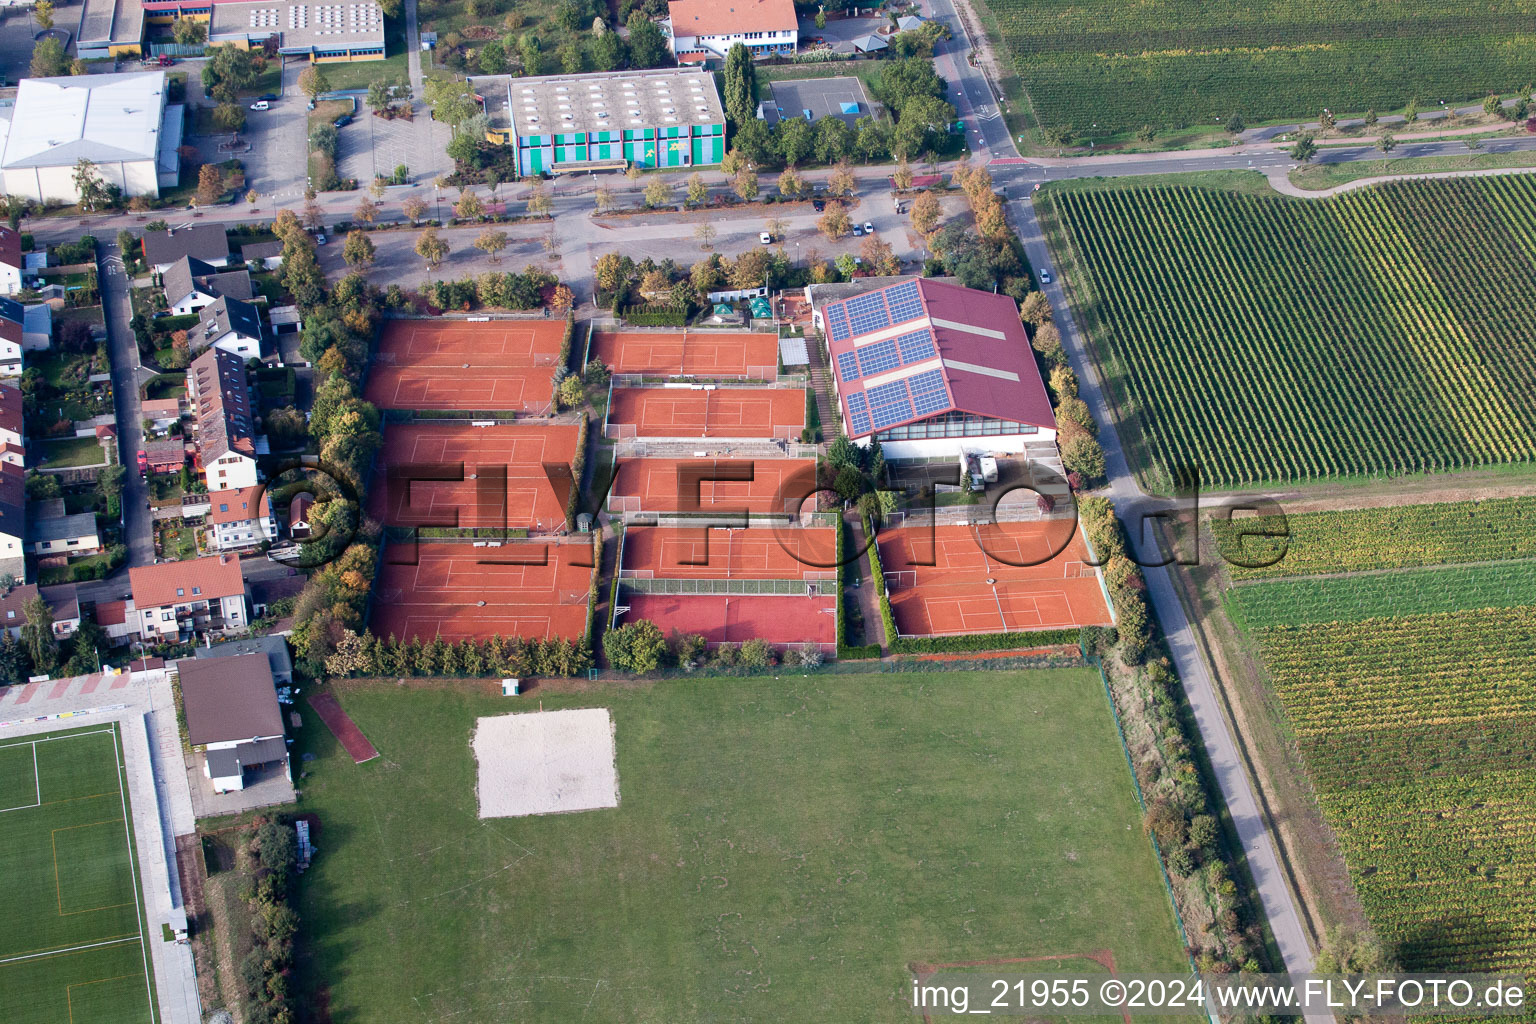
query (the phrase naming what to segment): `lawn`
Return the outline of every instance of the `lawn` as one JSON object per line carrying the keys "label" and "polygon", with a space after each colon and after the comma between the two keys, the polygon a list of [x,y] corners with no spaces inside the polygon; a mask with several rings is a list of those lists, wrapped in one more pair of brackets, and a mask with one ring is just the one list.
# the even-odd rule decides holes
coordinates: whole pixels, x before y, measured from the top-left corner
{"label": "lawn", "polygon": [[1536,179],[1514,176],[1400,182],[1315,201],[1177,186],[1092,190],[1044,189],[1034,203],[1105,377],[1134,467],[1149,488],[1167,490],[1178,466],[1197,467],[1206,488],[1235,489],[1329,481],[1343,482],[1480,467],[1527,467],[1536,457],[1536,343],[1526,311],[1536,305]]}
{"label": "lawn", "polygon": [[43,463],[51,467],[83,467],[101,465],[106,462],[102,447],[94,436],[47,441],[42,442]]}
{"label": "lawn", "polygon": [[7,853],[6,884],[0,891],[0,918],[8,923],[0,942],[1,990],[6,993],[6,1020],[15,1024],[52,1024],[59,1021],[157,1022],[144,937],[131,828],[126,818],[116,725],[3,740],[0,744],[0,806],[3,810]]}
{"label": "lawn", "polygon": [[405,45],[405,29],[403,19],[386,19],[386,56],[383,60],[327,63],[320,66],[332,91],[366,90],[374,80],[405,80],[408,76],[408,60]]}
{"label": "lawn", "polygon": [[1005,43],[1001,57],[1021,78],[1036,117],[1047,126],[1072,126],[1077,132],[1128,133],[1148,124],[1162,133],[1194,125],[1216,125],[1237,114],[1249,125],[1276,119],[1314,118],[1326,107],[1342,117],[1374,108],[1380,113],[1394,112],[1416,98],[1421,106],[1481,98],[1490,90],[1506,93],[1526,83],[1523,54],[1530,30],[1527,9],[1511,0],[1491,0],[1472,18],[1450,0],[1426,0],[1410,5],[1317,5],[1295,0],[1125,5],[1111,0],[1041,3],[1024,0],[982,0],[982,21]]}
{"label": "lawn", "polygon": [[[1241,585],[1227,593],[1228,604],[1250,633],[1324,815],[1332,826],[1365,913],[1406,970],[1498,971],[1528,975],[1536,970],[1536,850],[1529,838],[1536,823],[1530,737],[1536,721],[1536,664],[1529,655],[1536,628],[1536,562],[1510,559],[1487,565],[1420,566],[1421,550],[1407,550],[1383,515],[1389,512],[1424,527],[1468,518],[1464,504],[1329,513],[1298,536],[1315,536],[1322,526],[1357,541],[1356,563],[1415,566],[1363,575],[1281,578]],[[1444,545],[1447,561],[1464,557],[1453,545]]]}
{"label": "lawn", "polygon": [[[1188,967],[1097,673],[1063,670],[689,680],[538,693],[538,704],[438,687],[340,683],[340,701],[382,755],[356,766],[308,712],[305,805],[322,821],[321,854],[302,882],[300,909],[309,955],[299,984],[309,999],[325,988],[334,1020],[390,1020],[405,1006],[428,1019],[500,1020],[509,1005],[539,1007],[538,1019],[605,1021],[752,1020],[907,1021],[908,964],[1113,950],[1119,971],[1183,973]],[[620,806],[615,810],[479,821],[469,737],[478,716],[591,706],[609,707],[615,723]]]}
{"label": "lawn", "polygon": [[1468,153],[1463,155],[1309,164],[1289,173],[1290,181],[1302,189],[1323,190],[1358,179],[1394,175],[1431,173],[1453,171],[1536,166],[1536,153],[1526,151],[1509,153]]}

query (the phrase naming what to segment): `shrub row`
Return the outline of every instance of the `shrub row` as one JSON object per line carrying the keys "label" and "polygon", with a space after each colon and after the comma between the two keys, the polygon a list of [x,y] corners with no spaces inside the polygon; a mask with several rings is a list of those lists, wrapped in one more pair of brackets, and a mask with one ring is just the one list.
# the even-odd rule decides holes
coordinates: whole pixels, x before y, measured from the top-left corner
{"label": "shrub row", "polygon": [[899,653],[927,653],[1025,649],[1062,644],[1077,644],[1081,637],[1081,628],[1074,627],[1062,629],[1004,633],[971,634],[951,636],[921,637],[898,637],[892,643],[892,651]]}
{"label": "shrub row", "polygon": [[848,524],[840,519],[836,539],[836,550],[838,598],[836,610],[836,637],[837,657],[841,660],[867,659],[881,657],[881,645],[850,645],[846,642],[847,634],[847,619],[845,602],[846,582],[846,553]]}
{"label": "shrub row", "polygon": [[[576,527],[576,518],[578,513],[586,458],[586,447],[590,421],[588,415],[583,411],[578,429],[576,452],[571,465],[572,482],[565,509],[566,528],[573,531]],[[566,341],[567,350],[569,345],[569,332]]]}

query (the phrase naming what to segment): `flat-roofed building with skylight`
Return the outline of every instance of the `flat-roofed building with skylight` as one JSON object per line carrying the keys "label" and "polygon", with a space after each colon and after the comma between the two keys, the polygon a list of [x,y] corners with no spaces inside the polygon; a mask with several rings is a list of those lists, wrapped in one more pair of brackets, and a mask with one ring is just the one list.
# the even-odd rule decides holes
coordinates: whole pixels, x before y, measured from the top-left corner
{"label": "flat-roofed building with skylight", "polygon": [[670,68],[624,72],[518,78],[494,75],[469,79],[488,116],[487,140],[517,147],[517,171],[521,176],[627,168],[677,168],[718,165],[725,153],[725,116],[712,74],[695,70]]}
{"label": "flat-roofed building with skylight", "polygon": [[818,312],[828,344],[844,428],[849,438],[864,446],[878,438],[888,459],[951,457],[965,451],[1015,454],[1054,447],[1057,423],[1014,301],[1006,296],[926,279],[910,279],[824,305]]}

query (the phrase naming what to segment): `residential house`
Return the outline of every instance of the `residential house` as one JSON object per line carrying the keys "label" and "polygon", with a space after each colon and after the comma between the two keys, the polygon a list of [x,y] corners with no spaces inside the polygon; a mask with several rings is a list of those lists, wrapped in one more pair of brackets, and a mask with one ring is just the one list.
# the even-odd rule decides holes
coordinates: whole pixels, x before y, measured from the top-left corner
{"label": "residential house", "polygon": [[264,542],[269,543],[277,539],[277,526],[265,487],[252,486],[247,488],[209,492],[209,499],[211,507],[209,539],[212,550],[231,551],[253,548]]}
{"label": "residential house", "polygon": [[311,533],[311,525],[308,518],[308,513],[313,504],[313,497],[306,493],[300,493],[291,499],[288,512],[289,530],[290,536],[295,540],[303,540],[308,539]]}
{"label": "residential house", "polygon": [[21,290],[25,261],[22,251],[20,233],[8,226],[0,225],[0,295],[10,296]]}
{"label": "residential house", "polygon": [[186,446],[182,439],[173,439],[158,441],[145,441],[142,450],[146,454],[148,472],[153,473],[179,473],[186,463]]}
{"label": "residential house", "polygon": [[166,398],[141,402],[141,412],[144,419],[148,421],[155,432],[163,432],[178,423],[182,414],[180,400],[176,398]]}
{"label": "residential house", "polygon": [[200,312],[200,322],[187,331],[189,349],[195,354],[211,347],[245,359],[260,358],[262,345],[262,329],[260,316],[256,306],[228,295],[219,298]]}
{"label": "residential house", "polygon": [[278,767],[291,779],[281,711],[272,674],[266,654],[252,653],[224,659],[184,659],[176,663],[187,741],[203,755],[203,770],[217,794],[244,788],[246,771],[264,766]]}
{"label": "residential house", "polygon": [[169,311],[174,315],[188,315],[208,305],[221,296],[247,301],[253,298],[254,293],[249,272],[243,268],[236,270],[221,270],[208,263],[190,256],[183,256],[169,267],[162,276],[162,284]]}
{"label": "residential house", "polygon": [[7,463],[0,463],[0,576],[8,575],[18,580],[25,579],[26,503],[23,468]]}
{"label": "residential house", "polygon": [[286,641],[282,636],[268,635],[256,637],[246,637],[198,647],[195,654],[198,659],[214,659],[229,658],[259,653],[266,656],[275,683],[278,687],[292,685],[293,673],[292,659]]}
{"label": "residential house", "polygon": [[72,583],[53,586],[40,588],[34,584],[22,584],[13,586],[0,597],[0,627],[13,638],[20,638],[22,626],[26,624],[26,606],[40,596],[47,602],[53,621],[53,633],[60,638],[67,638],[79,629],[80,615],[77,587]]}
{"label": "residential house", "polygon": [[241,247],[241,256],[248,266],[264,270],[279,270],[282,264],[283,243],[276,239],[262,242],[248,244]]}
{"label": "residential house", "polygon": [[798,40],[798,21],[793,0],[672,0],[669,4],[669,44],[679,64],[722,61],[732,46],[738,43],[745,44],[754,57],[791,56],[796,52]]}
{"label": "residential house", "polygon": [[133,605],[141,634],[147,640],[179,640],[203,632],[245,631],[249,624],[246,605],[246,590],[238,558],[228,554],[131,568],[129,572]]}
{"label": "residential house", "polygon": [[220,224],[207,223],[172,229],[145,232],[141,243],[145,261],[154,272],[164,274],[183,257],[191,257],[215,268],[226,267],[229,262],[229,249],[225,230]]}
{"label": "residential house", "polygon": [[19,377],[23,369],[23,351],[46,351],[52,345],[52,318],[50,306],[43,304],[25,306],[11,298],[0,297],[0,377]]}
{"label": "residential house", "polygon": [[98,601],[95,608],[95,618],[97,625],[103,629],[115,646],[139,635],[138,620],[131,600],[102,601]]}
{"label": "residential house", "polygon": [[197,440],[199,464],[209,491],[250,487],[258,482],[254,426],[248,382],[242,358],[220,349],[211,348],[193,361],[188,370],[188,397],[198,428]]}
{"label": "residential house", "polygon": [[27,524],[28,552],[46,558],[61,556],[66,558],[98,553],[102,548],[94,513],[66,514],[63,498],[34,502]]}

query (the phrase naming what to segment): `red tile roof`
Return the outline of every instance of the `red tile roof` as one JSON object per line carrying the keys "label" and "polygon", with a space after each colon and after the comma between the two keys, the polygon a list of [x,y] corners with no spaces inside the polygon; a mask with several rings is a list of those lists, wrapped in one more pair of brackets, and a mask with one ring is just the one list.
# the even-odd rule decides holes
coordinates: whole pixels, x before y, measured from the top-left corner
{"label": "red tile roof", "polygon": [[243,595],[245,591],[239,559],[231,555],[201,557],[194,560],[130,568],[130,581],[136,609],[142,610]]}
{"label": "red tile roof", "polygon": [[23,395],[18,387],[0,385],[0,428],[20,435],[23,431]]}
{"label": "red tile roof", "polygon": [[0,226],[0,263],[20,270],[23,265],[23,260],[19,232],[6,226]]}
{"label": "red tile roof", "polygon": [[765,32],[794,30],[798,23],[793,0],[672,0],[668,6],[674,35],[719,35],[746,32]]}
{"label": "red tile roof", "polygon": [[[211,506],[210,518],[213,523],[222,524],[248,521],[255,518],[265,518],[271,516],[270,504],[265,488],[258,486],[252,486],[247,488],[210,491],[208,496]],[[253,503],[259,496],[259,510],[252,512]]]}
{"label": "red tile roof", "polygon": [[97,624],[101,626],[122,625],[127,622],[127,601],[116,601],[98,602],[95,611],[95,617]]}

